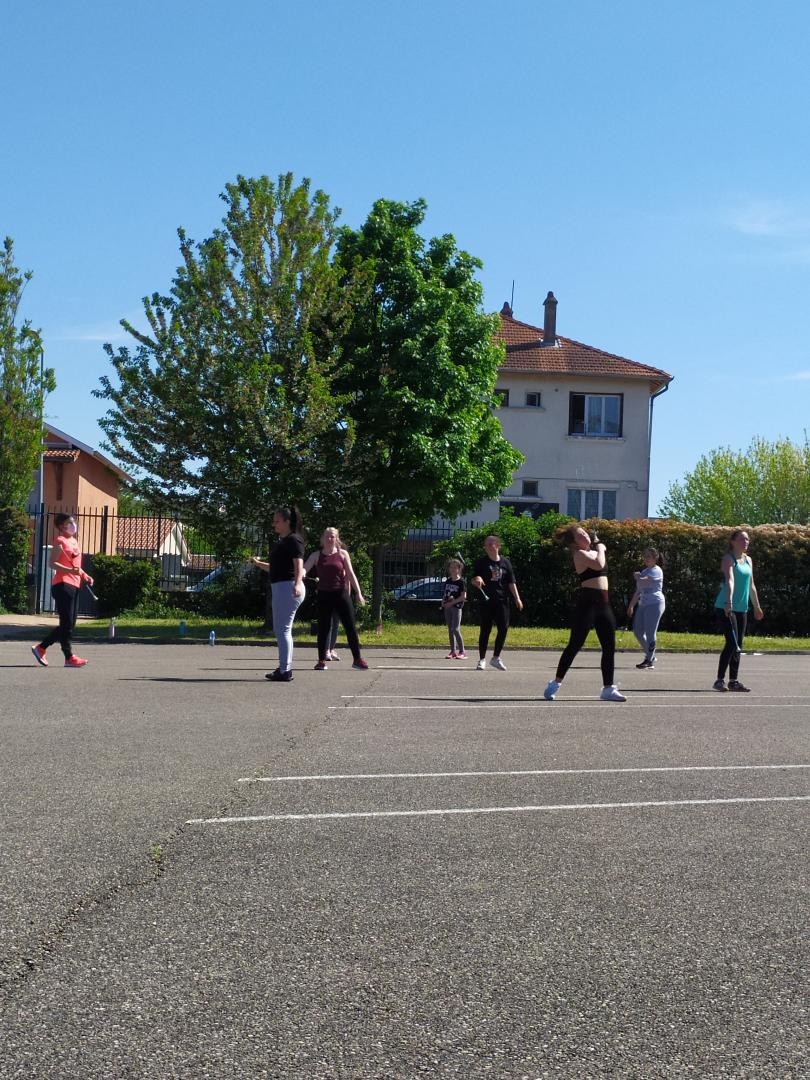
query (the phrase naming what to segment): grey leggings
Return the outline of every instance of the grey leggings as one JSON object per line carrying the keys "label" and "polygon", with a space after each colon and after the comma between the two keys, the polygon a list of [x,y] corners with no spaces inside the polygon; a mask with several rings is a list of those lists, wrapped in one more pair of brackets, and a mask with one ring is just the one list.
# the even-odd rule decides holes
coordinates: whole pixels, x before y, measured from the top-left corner
{"label": "grey leggings", "polygon": [[444,613],[448,628],[449,634],[450,650],[459,653],[464,653],[464,648],[463,639],[460,631],[460,627],[462,619],[462,607],[455,605],[444,609]]}
{"label": "grey leggings", "polygon": [[665,602],[663,598],[643,604],[639,603],[636,609],[633,625],[633,631],[641,647],[644,651],[647,660],[653,659],[656,648],[656,634],[659,623],[665,608]]}
{"label": "grey leggings", "polygon": [[293,592],[293,581],[289,580],[271,583],[273,627],[278,646],[279,664],[279,670],[283,673],[292,669],[293,644],[292,628],[296,612],[304,597],[296,597]]}

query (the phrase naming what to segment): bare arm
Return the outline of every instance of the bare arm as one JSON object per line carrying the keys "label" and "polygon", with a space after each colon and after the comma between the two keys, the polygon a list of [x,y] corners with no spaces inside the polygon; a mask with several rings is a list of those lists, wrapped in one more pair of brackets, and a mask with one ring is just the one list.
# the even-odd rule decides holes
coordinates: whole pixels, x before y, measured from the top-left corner
{"label": "bare arm", "polygon": [[262,560],[255,556],[251,557],[251,563],[264,572],[269,572],[270,567],[268,562]]}
{"label": "bare arm", "polygon": [[305,591],[304,582],[304,560],[301,558],[292,558],[294,575],[293,588],[293,595],[299,597],[303,595]]}
{"label": "bare arm", "polygon": [[727,590],[727,597],[724,610],[727,614],[731,612],[732,608],[734,585],[734,580],[733,569],[734,561],[731,555],[725,555],[721,561],[721,571],[723,575]]}
{"label": "bare arm", "polygon": [[514,599],[516,606],[520,612],[523,610],[523,604],[516,585],[513,581],[509,586],[510,591]]}
{"label": "bare arm", "polygon": [[753,562],[749,559],[751,566],[751,572],[750,591],[753,607],[755,619],[758,621],[763,618],[763,612],[759,600],[754,580],[753,571]]}
{"label": "bare arm", "polygon": [[354,592],[359,605],[364,606],[365,602],[359,582],[354,571],[349,552],[344,549],[342,553],[347,575],[351,588]]}
{"label": "bare arm", "polygon": [[604,569],[606,565],[606,549],[604,544],[599,542],[594,550],[584,551],[580,550],[576,550],[573,555],[574,564],[577,571],[583,570],[587,568]]}
{"label": "bare arm", "polygon": [[320,553],[316,551],[309,556],[304,565],[304,570],[305,574],[310,572],[317,562]]}

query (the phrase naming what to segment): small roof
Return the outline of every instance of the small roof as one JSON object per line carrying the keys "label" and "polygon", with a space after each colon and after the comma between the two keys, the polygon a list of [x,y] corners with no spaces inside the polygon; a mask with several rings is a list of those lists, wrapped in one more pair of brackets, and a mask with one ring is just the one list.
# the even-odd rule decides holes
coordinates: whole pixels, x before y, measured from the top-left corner
{"label": "small roof", "polygon": [[119,551],[159,550],[178,523],[171,517],[139,517],[127,518],[118,516],[116,520],[116,544]]}
{"label": "small roof", "polygon": [[66,443],[70,447],[86,453],[99,461],[109,469],[121,480],[125,483],[130,484],[134,482],[133,478],[103,454],[72,436],[46,423],[45,427],[46,435],[45,439],[47,460],[56,460],[49,456],[59,451],[50,445],[53,442]]}
{"label": "small roof", "polygon": [[661,369],[639,363],[556,334],[554,345],[543,345],[543,328],[514,319],[509,303],[505,303],[500,312],[501,330],[496,336],[506,344],[506,357],[500,371],[532,372],[540,374],[649,380],[659,388],[668,384],[674,377]]}

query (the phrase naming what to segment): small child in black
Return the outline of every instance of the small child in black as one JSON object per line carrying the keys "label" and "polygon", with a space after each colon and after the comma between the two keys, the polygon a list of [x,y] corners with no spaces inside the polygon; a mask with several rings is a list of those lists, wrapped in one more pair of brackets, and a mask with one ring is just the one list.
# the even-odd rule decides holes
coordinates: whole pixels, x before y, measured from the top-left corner
{"label": "small child in black", "polygon": [[466,598],[466,584],[464,579],[461,575],[462,565],[459,559],[450,559],[447,564],[447,572],[448,576],[444,584],[443,597],[440,605],[444,613],[449,632],[450,650],[447,659],[467,659],[460,629],[463,605]]}

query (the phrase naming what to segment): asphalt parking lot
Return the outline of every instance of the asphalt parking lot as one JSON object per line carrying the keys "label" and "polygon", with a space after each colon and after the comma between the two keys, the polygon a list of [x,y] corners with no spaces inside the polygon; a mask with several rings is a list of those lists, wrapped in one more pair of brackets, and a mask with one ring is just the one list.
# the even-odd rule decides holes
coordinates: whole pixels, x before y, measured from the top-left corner
{"label": "asphalt parking lot", "polygon": [[0,1077],[45,1080],[251,1078],[427,1078],[793,1080],[809,1077],[807,973],[810,656],[744,656],[741,677],[754,688],[749,696],[713,693],[714,656],[662,655],[653,672],[636,672],[634,654],[619,655],[617,677],[628,697],[626,704],[599,703],[598,655],[583,653],[555,703],[540,699],[557,654],[507,651],[504,673],[419,650],[368,651],[371,671],[353,671],[347,656],[324,674],[312,671],[313,651],[300,649],[293,684],[267,683],[273,650],[224,646],[90,645],[84,671],[36,667],[26,642],[0,641],[1,786]]}

